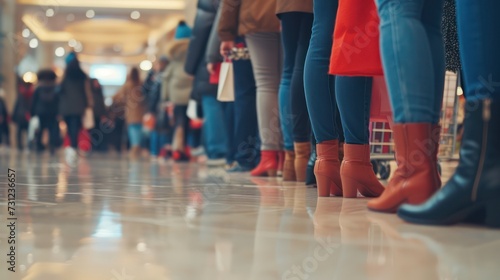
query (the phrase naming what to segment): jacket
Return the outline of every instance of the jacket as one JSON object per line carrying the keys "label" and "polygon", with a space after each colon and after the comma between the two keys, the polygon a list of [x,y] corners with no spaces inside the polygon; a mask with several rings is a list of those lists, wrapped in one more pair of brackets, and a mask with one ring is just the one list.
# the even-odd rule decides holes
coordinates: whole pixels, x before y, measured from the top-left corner
{"label": "jacket", "polygon": [[253,33],[272,32],[280,32],[280,24],[276,14],[277,3],[276,0],[223,0],[222,14],[218,30],[219,36],[222,41],[234,41],[238,35],[244,35]]}
{"label": "jacket", "polygon": [[167,100],[171,102],[175,105],[187,105],[190,99],[193,83],[193,79],[184,71],[184,67],[187,56],[187,51],[189,44],[189,39],[183,39],[181,40],[174,40],[169,43],[166,48],[166,55],[169,59],[170,63],[165,71],[163,75],[163,80],[161,88],[161,92],[162,100]]}
{"label": "jacket", "polygon": [[219,63],[223,61],[223,57],[220,54],[220,49],[221,41],[218,34],[218,28],[222,13],[222,7],[223,3],[220,3],[214,22],[211,33],[209,39],[206,52],[206,62],[209,63]]}
{"label": "jacket", "polygon": [[169,118],[167,113],[165,104],[162,99],[162,86],[164,82],[163,79],[166,77],[165,70],[155,74],[152,78],[153,82],[151,85],[151,89],[149,98],[147,100],[147,111],[153,115],[156,119],[155,130],[162,132],[168,131],[170,125]]}
{"label": "jacket", "polygon": [[7,123],[8,119],[8,113],[5,101],[3,97],[0,97],[0,124],[2,124]]}
{"label": "jacket", "polygon": [[313,13],[313,0],[277,0],[276,14],[278,15],[283,13],[292,12],[296,12]]}
{"label": "jacket", "polygon": [[60,86],[58,91],[59,97],[59,114],[63,116],[72,116],[83,115],[87,107],[93,107],[90,86],[90,79],[78,79],[64,78]]}
{"label": "jacket", "polygon": [[56,85],[54,84],[40,84],[36,89],[33,96],[33,100],[31,110],[31,116],[49,116],[56,117],[58,113],[59,107],[59,98]]}
{"label": "jacket", "polygon": [[198,0],[197,12],[191,38],[188,49],[187,59],[185,65],[185,72],[195,77],[191,94],[191,98],[199,101],[203,95],[217,95],[217,86],[209,83],[210,74],[206,68],[206,60],[205,58],[206,50],[209,38],[212,31],[214,22],[218,7],[218,1],[208,0]]}
{"label": "jacket", "polygon": [[125,119],[128,124],[142,124],[143,120],[143,116],[145,115],[146,111],[145,97],[142,91],[140,85],[136,85],[129,81],[127,81],[118,92],[118,96],[123,96],[124,101],[125,105]]}

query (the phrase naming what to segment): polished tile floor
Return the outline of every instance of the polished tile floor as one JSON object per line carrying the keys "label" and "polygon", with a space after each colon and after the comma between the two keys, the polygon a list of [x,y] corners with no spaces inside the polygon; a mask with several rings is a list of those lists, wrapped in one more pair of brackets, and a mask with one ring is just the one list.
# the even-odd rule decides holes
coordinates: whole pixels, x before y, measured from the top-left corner
{"label": "polished tile floor", "polygon": [[[193,164],[180,165],[169,163],[133,162],[113,156],[96,156],[79,162],[76,166],[68,166],[49,156],[19,155],[2,155],[0,159],[0,279],[53,280],[160,280],[164,279],[195,280],[199,279],[216,280],[334,279],[343,280],[371,279],[388,280],[461,280],[500,279],[500,231],[472,227],[464,225],[449,227],[425,227],[406,224],[393,215],[371,213],[366,210],[366,199],[316,198],[316,191],[297,184],[283,184],[280,180],[251,178],[246,174],[226,174],[223,170],[211,169]],[[16,273],[7,272],[7,173],[8,168],[16,170],[17,190],[16,203],[17,231]],[[453,164],[444,163],[445,178],[453,171]]]}

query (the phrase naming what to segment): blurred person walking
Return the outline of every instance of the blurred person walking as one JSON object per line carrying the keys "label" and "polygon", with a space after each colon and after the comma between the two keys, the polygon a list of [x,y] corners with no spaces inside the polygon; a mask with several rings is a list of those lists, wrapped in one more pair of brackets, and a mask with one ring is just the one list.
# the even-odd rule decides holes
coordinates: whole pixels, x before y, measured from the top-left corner
{"label": "blurred person walking", "polygon": [[42,137],[44,130],[47,130],[49,135],[49,150],[51,154],[54,154],[57,146],[60,141],[57,116],[58,116],[59,106],[59,99],[56,82],[57,76],[53,70],[49,69],[39,70],[37,75],[38,79],[38,83],[33,96],[33,101],[30,115],[39,117],[40,127],[36,139],[36,147],[37,151],[43,151]]}
{"label": "blurred person walking", "polygon": [[112,104],[108,110],[108,115],[113,128],[112,132],[110,134],[109,140],[109,144],[113,147],[118,154],[121,154],[123,148],[125,135],[124,130],[125,132],[125,110],[126,106],[124,96],[125,95],[116,93],[112,98]]}
{"label": "blurred person walking", "polygon": [[132,159],[136,159],[140,156],[141,148],[142,129],[143,127],[142,123],[146,110],[145,97],[141,89],[141,81],[139,71],[136,67],[131,69],[126,82],[119,91],[117,95],[122,95],[125,101],[125,118],[127,125],[128,132],[131,149],[130,150],[130,156]]}
{"label": "blurred person walking", "polygon": [[98,80],[99,79],[91,78],[91,87],[94,104],[93,108],[95,127],[89,131],[93,150],[99,152],[106,152],[108,143],[109,134],[107,121],[108,121],[106,108],[103,91],[102,87]]}
{"label": "blurred person walking", "polygon": [[205,57],[208,42],[211,32],[215,32],[213,26],[218,8],[219,1],[207,0],[199,0],[197,6],[197,13],[193,29],[193,34],[189,45],[187,58],[185,66],[185,71],[194,77],[193,90],[190,98],[202,104],[204,121],[203,125],[203,129],[205,149],[208,159],[207,164],[212,165],[218,165],[223,166],[226,162],[226,157],[228,153],[228,133],[226,128],[223,104],[217,100],[217,85],[210,83],[210,74],[207,69],[207,65]]}
{"label": "blurred person walking", "polygon": [[280,24],[276,14],[276,0],[223,0],[222,13],[219,25],[219,35],[222,41],[221,50],[222,55],[231,51],[235,45],[235,39],[239,36],[244,36],[252,59],[252,65],[257,87],[257,109],[261,147],[261,159],[259,165],[251,171],[251,176],[276,176],[279,170],[282,170],[283,148],[283,143],[278,106],[278,95],[283,62],[280,32]]}
{"label": "blurred person walking", "polygon": [[177,161],[188,161],[190,156],[187,145],[187,141],[189,133],[189,120],[187,116],[187,107],[189,102],[193,84],[193,78],[184,72],[184,66],[186,62],[189,43],[189,39],[191,36],[191,28],[182,20],[178,25],[176,30],[174,39],[167,44],[166,49],[166,55],[170,62],[163,75],[163,82],[161,88],[161,98],[162,102],[168,102],[172,104],[173,108],[173,132],[172,147],[173,159]]}
{"label": "blurred person walking", "polygon": [[93,108],[93,98],[91,90],[90,80],[86,74],[81,68],[80,63],[75,53],[70,53],[66,59],[67,66],[65,70],[64,76],[59,88],[59,108],[58,112],[60,116],[62,116],[67,126],[67,129],[70,141],[70,146],[65,149],[66,160],[70,163],[77,159],[78,140],[79,134],[82,128],[82,116],[87,108]]}
{"label": "blurred person walking", "polygon": [[31,119],[30,111],[33,93],[33,87],[31,83],[27,83],[23,81],[19,76],[18,78],[17,86],[18,90],[18,94],[13,113],[12,118],[14,122],[17,126],[17,148],[20,152],[24,149],[27,139],[23,139],[23,134],[27,134],[30,119]]}
{"label": "blurred person walking", "polygon": [[9,116],[5,100],[5,92],[2,87],[1,89],[0,87],[0,149],[3,149],[4,147],[9,148],[10,146],[10,137],[9,120]]}
{"label": "blurred person walking", "polygon": [[154,121],[154,127],[150,134],[150,155],[152,159],[156,159],[158,157],[164,158],[170,156],[171,150],[169,146],[171,143],[171,135],[170,118],[168,113],[166,104],[162,102],[162,88],[163,84],[166,84],[165,77],[165,72],[170,62],[166,56],[161,56],[156,66],[157,69],[150,72],[142,87],[142,92],[146,100],[148,113],[145,115],[145,119],[149,119]]}

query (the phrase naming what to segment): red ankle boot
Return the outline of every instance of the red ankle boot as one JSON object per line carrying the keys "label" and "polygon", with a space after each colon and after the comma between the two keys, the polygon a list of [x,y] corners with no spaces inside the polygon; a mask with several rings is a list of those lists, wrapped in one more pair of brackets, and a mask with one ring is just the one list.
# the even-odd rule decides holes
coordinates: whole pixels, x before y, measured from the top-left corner
{"label": "red ankle boot", "polygon": [[263,150],[262,152],[261,150],[261,159],[259,164],[256,168],[251,171],[251,176],[266,176],[273,177],[277,176],[278,165],[279,151],[267,151]]}

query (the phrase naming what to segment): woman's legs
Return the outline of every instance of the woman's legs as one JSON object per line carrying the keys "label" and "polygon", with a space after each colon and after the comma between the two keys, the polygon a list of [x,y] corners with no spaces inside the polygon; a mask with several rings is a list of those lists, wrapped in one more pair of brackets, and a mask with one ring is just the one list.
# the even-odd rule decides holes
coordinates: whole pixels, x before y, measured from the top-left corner
{"label": "woman's legs", "polygon": [[415,206],[406,205],[400,208],[398,212],[399,216],[409,222],[438,225],[455,223],[465,221],[473,222],[495,227],[500,227],[500,184],[498,180],[498,174],[500,170],[500,129],[500,71],[500,57],[498,50],[500,43],[500,38],[497,33],[500,28],[498,17],[500,10],[500,1],[472,0],[457,0],[457,7],[458,28],[467,102],[466,107],[466,117],[464,123],[464,131],[460,153],[460,161],[455,173],[442,189],[423,205]]}
{"label": "woman's legs", "polygon": [[228,147],[227,143],[228,139],[226,129],[224,114],[223,108],[221,102],[218,101],[215,96],[209,95],[204,95],[202,98],[203,112],[205,119],[203,129],[205,144],[205,149],[209,160],[218,160],[225,159],[228,152],[227,147]]}
{"label": "woman's legs", "polygon": [[392,126],[398,167],[384,194],[379,198],[369,202],[368,207],[374,211],[395,212],[402,203],[418,204],[422,203],[438,190],[441,184],[436,164],[439,136],[438,124],[442,99],[444,80],[444,49],[440,26],[443,9],[443,0],[417,0],[413,1],[377,0],[378,7],[381,20],[381,50],[386,80],[388,85],[395,124]]}
{"label": "woman's legs", "polygon": [[336,83],[336,96],[341,116],[345,138],[344,153],[344,161],[342,162],[341,173],[343,192],[344,197],[356,197],[358,192],[367,197],[374,197],[378,196],[383,192],[384,188],[380,183],[375,175],[370,161],[369,132],[370,110],[373,77],[347,77],[337,76]]}
{"label": "woman's legs", "polygon": [[282,149],[283,145],[278,106],[278,96],[280,77],[282,66],[282,54],[280,37],[280,33],[254,33],[246,36],[246,40],[252,61],[252,65],[257,87],[257,111],[260,137],[261,141],[261,161],[257,167],[250,173],[254,176],[275,175],[278,168],[278,154]]}
{"label": "woman's legs", "polygon": [[65,117],[64,117],[67,127],[68,137],[69,135],[70,141],[70,145],[73,149],[77,149],[78,147],[78,136],[80,131],[82,127],[81,118],[81,116],[67,116]]}
{"label": "woman's legs", "polygon": [[318,192],[318,196],[342,195],[342,188],[340,176],[339,147],[338,139],[339,135],[336,125],[337,107],[335,96],[335,77],[328,75],[329,69],[331,50],[333,43],[332,35],[334,30],[338,5],[338,0],[314,0],[314,18],[310,43],[306,59],[304,71],[304,82],[305,94],[312,127],[317,143],[317,159],[315,167],[315,175],[317,180]]}

